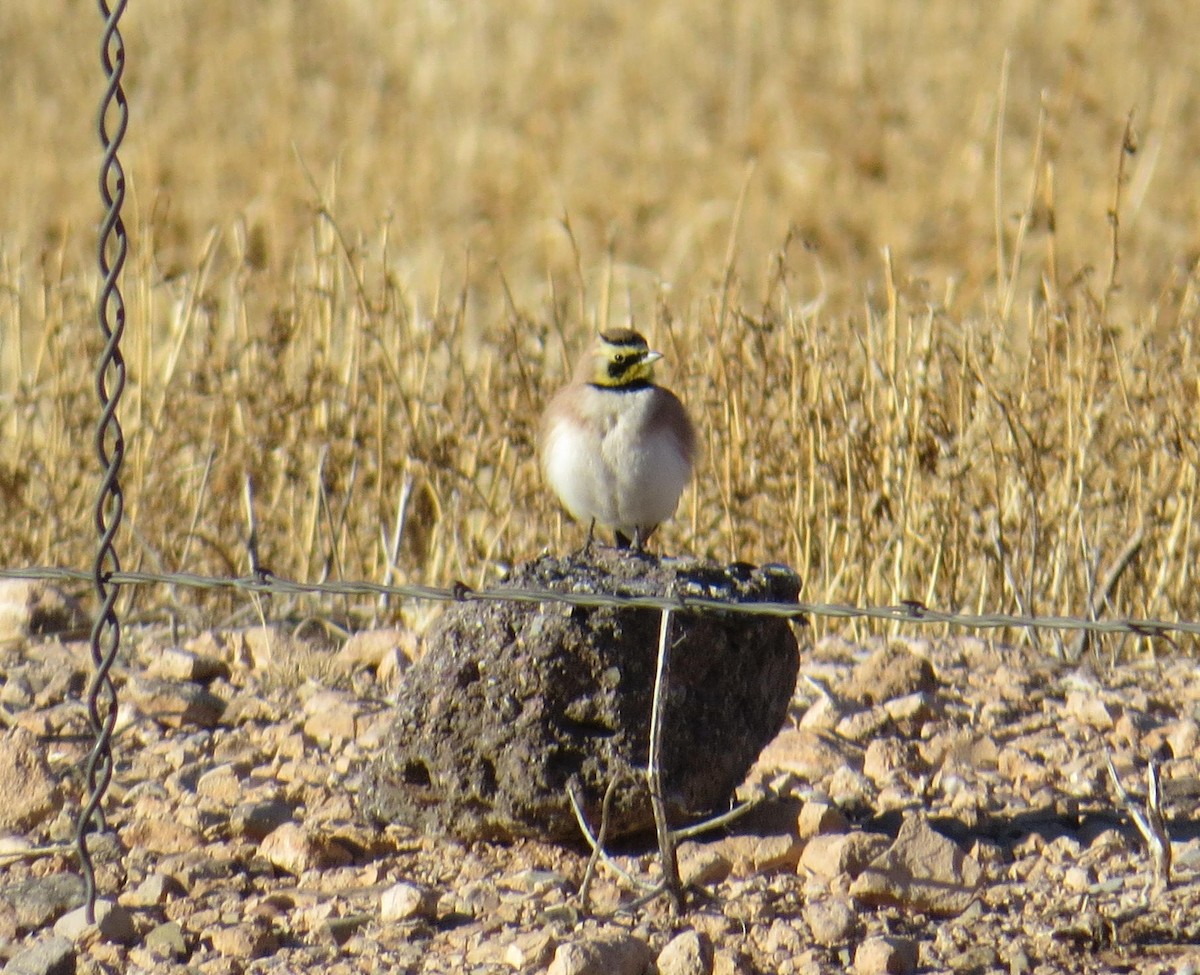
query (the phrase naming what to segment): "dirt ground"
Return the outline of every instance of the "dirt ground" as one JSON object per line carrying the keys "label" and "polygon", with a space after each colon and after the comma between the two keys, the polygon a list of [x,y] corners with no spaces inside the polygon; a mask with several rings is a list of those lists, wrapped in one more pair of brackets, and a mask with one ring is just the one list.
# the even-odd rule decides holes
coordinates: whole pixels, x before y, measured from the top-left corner
{"label": "dirt ground", "polygon": [[[656,971],[739,973],[871,971],[1176,972],[1200,970],[1200,827],[1197,820],[1200,665],[1180,654],[1113,664],[1102,645],[1079,666],[1058,665],[1051,647],[1001,645],[974,636],[829,639],[802,648],[801,675],[789,723],[755,766],[743,791],[762,802],[730,827],[683,841],[679,856],[689,898],[678,914],[664,896],[640,905],[631,883],[659,876],[652,845],[615,848],[597,870],[585,913],[577,895],[587,862],[586,851],[534,843],[467,845],[359,820],[355,790],[388,725],[389,700],[415,643],[401,630],[361,635],[340,646],[308,626],[301,635],[262,628],[173,640],[167,632],[130,631],[115,677],[120,693],[115,774],[104,809],[112,833],[94,838],[99,890],[117,905],[103,925],[74,936],[76,972],[254,973],[387,971],[393,973]],[[71,842],[89,741],[80,697],[89,669],[86,643],[46,639],[0,651],[5,763],[28,751],[0,840],[0,964],[49,941],[55,923],[80,897],[70,852],[30,856],[31,848]],[[1172,856],[1169,884],[1155,884],[1148,850],[1113,791],[1106,763],[1110,757],[1135,806],[1144,808],[1148,759],[1161,770]],[[905,836],[921,830],[948,858],[899,863]]]}

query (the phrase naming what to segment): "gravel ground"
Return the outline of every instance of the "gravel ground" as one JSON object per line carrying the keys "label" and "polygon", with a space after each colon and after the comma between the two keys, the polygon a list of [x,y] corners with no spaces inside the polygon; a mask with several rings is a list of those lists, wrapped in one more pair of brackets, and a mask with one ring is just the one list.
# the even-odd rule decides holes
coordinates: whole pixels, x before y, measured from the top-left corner
{"label": "gravel ground", "polygon": [[[412,635],[395,629],[359,635],[343,645],[256,628],[174,641],[165,632],[130,631],[115,676],[120,692],[115,774],[104,809],[111,832],[94,838],[102,920],[96,927],[73,923],[81,887],[69,852],[31,855],[34,848],[71,842],[89,741],[80,695],[90,669],[86,644],[50,636],[0,638],[0,961],[7,972],[94,972],[555,973],[731,973],[963,971],[986,972],[1200,972],[1199,665],[1184,655],[1063,667],[1050,649],[993,644],[974,637],[823,642],[802,649],[801,676],[789,723],[761,757],[742,791],[759,805],[732,825],[683,841],[679,863],[690,894],[681,913],[662,896],[637,905],[641,884],[659,877],[657,853],[647,844],[615,847],[597,869],[585,910],[578,897],[587,851],[531,842],[462,844],[360,821],[355,803],[362,770],[384,739],[392,695],[417,644]],[[1160,768],[1172,868],[1164,883],[1109,778],[1110,759],[1135,808],[1144,810],[1149,760]]]}

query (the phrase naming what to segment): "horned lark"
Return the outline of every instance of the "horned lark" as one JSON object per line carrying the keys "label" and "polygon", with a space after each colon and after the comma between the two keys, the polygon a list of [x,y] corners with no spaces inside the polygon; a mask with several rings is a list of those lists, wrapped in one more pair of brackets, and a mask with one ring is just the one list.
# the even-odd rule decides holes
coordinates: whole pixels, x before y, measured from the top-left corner
{"label": "horned lark", "polygon": [[650,350],[645,339],[635,331],[624,329],[602,334],[578,365],[572,382],[553,397],[543,414],[541,434],[541,463],[546,480],[573,517],[589,524],[585,550],[590,546],[596,524],[613,530],[618,546],[640,550],[655,528],[674,513],[680,496],[692,475],[696,440],[695,431],[682,403],[672,392],[654,383],[654,365],[663,355]]}

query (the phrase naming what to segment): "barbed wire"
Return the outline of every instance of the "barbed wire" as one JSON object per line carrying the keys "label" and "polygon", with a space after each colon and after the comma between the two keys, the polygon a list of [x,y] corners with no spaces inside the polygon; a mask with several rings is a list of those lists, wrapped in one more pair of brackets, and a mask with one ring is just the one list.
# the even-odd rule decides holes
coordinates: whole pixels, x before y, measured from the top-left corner
{"label": "barbed wire", "polygon": [[[556,603],[587,608],[616,607],[635,609],[731,613],[798,620],[809,617],[851,620],[860,619],[921,625],[946,625],[971,630],[1016,629],[1157,637],[1178,633],[1200,636],[1200,621],[1139,618],[1094,619],[1065,615],[1029,615],[1000,612],[977,613],[941,610],[911,600],[891,605],[860,605],[812,602],[741,602],[682,593],[671,596],[573,591],[545,588],[494,586],[474,589],[463,584],[444,587],[415,584],[392,585],[362,581],[299,582],[267,573],[254,576],[226,577],[186,573],[122,572],[113,572],[107,579],[114,586],[167,585],[193,589],[235,591],[249,594],[287,596],[378,597],[445,602],[480,601],[509,601],[531,603]],[[31,567],[20,569],[0,569],[0,576],[70,582],[90,579],[84,571],[53,567]]]}

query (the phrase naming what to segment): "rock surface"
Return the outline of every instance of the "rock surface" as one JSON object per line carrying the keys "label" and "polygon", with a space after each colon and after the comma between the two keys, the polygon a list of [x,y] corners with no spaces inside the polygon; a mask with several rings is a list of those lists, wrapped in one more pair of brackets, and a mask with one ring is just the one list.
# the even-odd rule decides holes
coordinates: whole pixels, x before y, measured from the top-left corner
{"label": "rock surface", "polygon": [[[610,837],[643,830],[653,825],[644,780],[660,617],[658,611],[514,601],[467,601],[451,606],[427,635],[425,654],[407,673],[398,694],[395,721],[364,781],[362,808],[371,818],[468,840],[528,837],[577,842],[579,833],[567,792],[576,789],[591,823],[597,825],[607,784],[618,778],[609,824]],[[674,618],[663,749],[663,779],[674,818],[681,820],[724,808],[751,764],[783,724],[798,670],[798,648],[792,625],[783,619],[750,615],[676,612]],[[599,549],[588,560],[544,558],[515,569],[503,588],[548,588],[563,592],[720,598],[746,602],[794,602],[799,580],[789,571],[640,557]]]}
{"label": "rock surface", "polygon": [[76,631],[86,628],[89,622],[77,601],[61,589],[44,580],[0,579],[0,646],[18,647],[33,637]]}
{"label": "rock surface", "polygon": [[658,975],[711,975],[714,963],[713,947],[708,936],[703,933],[689,929],[683,931],[670,940],[659,954],[657,960]]}
{"label": "rock surface", "polygon": [[74,945],[70,939],[56,935],[51,935],[40,940],[22,950],[12,957],[2,970],[2,975],[68,975],[76,971],[76,958]]}
{"label": "rock surface", "polygon": [[627,935],[611,935],[600,939],[571,941],[558,947],[546,975],[642,975],[653,958],[653,953],[647,944],[638,938]]}
{"label": "rock surface", "polygon": [[45,819],[60,804],[60,790],[44,756],[44,748],[33,734],[19,727],[0,736],[0,798],[0,831],[17,830],[29,827]]}
{"label": "rock surface", "polygon": [[850,889],[852,896],[865,903],[903,905],[911,910],[936,916],[953,916],[964,911],[977,894],[982,869],[973,857],[965,853],[952,841],[933,830],[922,816],[913,815],[905,818],[895,842],[858,875]]}

